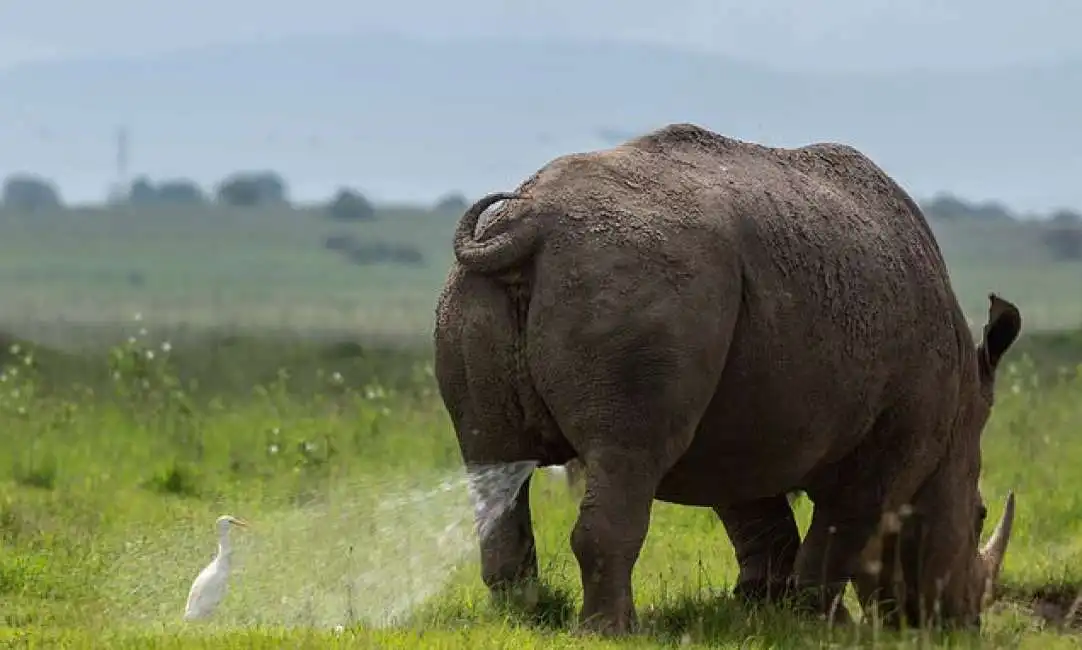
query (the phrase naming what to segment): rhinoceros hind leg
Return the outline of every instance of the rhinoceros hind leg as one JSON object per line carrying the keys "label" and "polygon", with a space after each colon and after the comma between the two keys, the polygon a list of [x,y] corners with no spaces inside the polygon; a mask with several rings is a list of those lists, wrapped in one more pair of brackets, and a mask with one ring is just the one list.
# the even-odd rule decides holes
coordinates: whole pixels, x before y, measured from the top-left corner
{"label": "rhinoceros hind leg", "polygon": [[584,598],[580,620],[585,629],[606,634],[625,634],[637,624],[631,581],[633,569],[647,535],[653,498],[661,476],[656,460],[645,454],[638,454],[607,448],[604,452],[585,461],[585,494],[581,502],[579,516],[571,536],[571,545],[580,567]]}

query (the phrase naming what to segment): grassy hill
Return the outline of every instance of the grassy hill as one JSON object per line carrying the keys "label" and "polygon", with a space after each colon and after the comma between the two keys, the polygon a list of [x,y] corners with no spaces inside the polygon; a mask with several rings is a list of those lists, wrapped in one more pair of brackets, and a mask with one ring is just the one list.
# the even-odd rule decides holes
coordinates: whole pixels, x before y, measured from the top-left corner
{"label": "grassy hill", "polygon": [[[360,337],[426,339],[430,329],[435,297],[452,257],[449,239],[459,214],[393,207],[380,210],[375,221],[355,223],[334,222],[315,210],[270,210],[88,209],[52,214],[23,215],[0,212],[0,325],[17,334],[55,343],[94,339],[94,329],[112,333],[116,324],[130,323],[137,312],[157,330],[217,326],[337,333]],[[999,292],[1017,302],[1025,312],[1027,330],[1075,327],[1082,323],[1082,263],[1055,262],[1041,242],[1044,226],[1032,222],[937,222],[936,231],[951,268],[953,281],[970,316],[983,323],[989,290]],[[422,258],[418,264],[357,264],[323,245],[328,237],[347,235],[368,248],[395,246],[412,249]]]}
{"label": "grassy hill", "polygon": [[934,231],[946,257],[955,289],[967,313],[972,320],[983,323],[987,313],[987,293],[994,291],[1009,297],[1023,309],[1026,330],[1075,328],[1082,325],[1082,261],[1064,262],[1055,260],[1042,241],[1048,227],[1045,223],[1020,221],[986,222],[933,222]]}
{"label": "grassy hill", "polygon": [[[30,328],[44,336],[49,329],[124,323],[140,312],[151,326],[241,325],[259,328],[334,330],[379,336],[424,333],[432,311],[434,295],[450,260],[450,233],[457,216],[413,210],[384,209],[376,222],[341,224],[308,210],[263,211],[215,210],[202,212],[159,210],[109,210],[23,216],[0,213],[0,300],[8,326],[20,334]],[[422,265],[356,264],[323,246],[327,237],[348,234],[366,245],[410,245],[422,254]]]}

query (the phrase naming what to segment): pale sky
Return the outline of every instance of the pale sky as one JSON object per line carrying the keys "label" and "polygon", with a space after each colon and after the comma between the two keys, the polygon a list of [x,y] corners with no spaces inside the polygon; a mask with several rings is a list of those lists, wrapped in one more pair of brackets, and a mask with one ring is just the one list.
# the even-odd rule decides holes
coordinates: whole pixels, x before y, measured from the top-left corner
{"label": "pale sky", "polygon": [[[281,170],[301,196],[322,196],[340,182],[358,185],[378,196],[407,197],[449,186],[476,193],[572,148],[599,145],[585,138],[590,128],[642,129],[648,124],[689,120],[693,104],[723,130],[742,120],[752,137],[782,137],[791,145],[821,138],[839,138],[867,150],[923,193],[946,187],[974,198],[998,198],[1030,206],[1082,205],[1082,190],[1074,181],[1082,167],[1073,119],[1063,116],[1080,99],[1082,0],[537,0],[303,0],[94,0],[0,0],[0,175],[27,168],[56,179],[66,197],[100,197],[113,174],[115,125],[131,122],[136,134],[133,172],[218,177],[224,168],[255,164]],[[458,137],[475,138],[489,126],[466,111],[425,101],[424,91],[383,93],[399,103],[364,112],[350,107],[366,101],[365,80],[347,75],[348,83],[318,85],[335,100],[325,106],[272,95],[262,104],[222,80],[229,77],[216,62],[174,66],[175,87],[155,73],[167,65],[139,60],[167,51],[332,33],[351,45],[376,31],[435,39],[478,36],[636,41],[711,53],[786,70],[824,72],[983,69],[1042,64],[1041,85],[1068,89],[1051,102],[1024,87],[994,101],[999,112],[960,118],[931,100],[919,120],[877,126],[878,113],[861,112],[860,100],[827,115],[770,114],[748,128],[749,115],[727,112],[725,89],[682,88],[687,98],[609,107],[619,93],[593,98],[589,107],[559,110],[517,105],[511,110],[530,129],[546,129],[566,139],[554,144],[520,143],[513,156],[499,134],[480,158],[467,164],[448,164],[435,153],[454,158]],[[318,52],[300,79],[279,77],[281,59],[257,72],[269,81],[251,78],[248,89],[308,84],[306,74],[337,67],[336,50]],[[459,121],[416,142],[373,145],[374,140],[393,136],[408,108],[420,122]],[[997,157],[973,152],[986,133],[1013,132],[1027,142],[1008,164],[996,164]],[[400,60],[383,60],[375,76],[423,85],[428,67],[408,67]],[[953,104],[978,108],[997,92],[994,82],[969,84]],[[285,60],[312,45],[291,41],[274,51]],[[924,137],[932,137],[949,152],[925,160]],[[88,74],[112,89],[107,97],[81,87]],[[348,139],[362,126],[370,129],[363,153]],[[51,59],[64,63],[33,69],[22,65]],[[634,79],[638,64],[625,62],[621,74]],[[120,65],[100,57],[134,59],[139,65]],[[324,143],[318,149],[305,143],[318,134]],[[388,159],[401,158],[401,169],[390,169]],[[889,87],[904,94],[904,80]],[[476,82],[464,69],[462,84]]]}
{"label": "pale sky", "polygon": [[707,50],[788,68],[844,69],[922,67],[978,67],[1082,57],[1082,39],[1078,38],[1078,25],[1082,24],[1082,2],[1071,0],[691,0],[423,0],[366,1],[342,0],[189,0],[168,3],[161,0],[6,0],[0,7],[0,67],[48,57],[78,58],[91,53],[132,55],[225,42],[313,33],[379,30],[435,37],[477,34],[582,36],[652,41],[685,48]]}

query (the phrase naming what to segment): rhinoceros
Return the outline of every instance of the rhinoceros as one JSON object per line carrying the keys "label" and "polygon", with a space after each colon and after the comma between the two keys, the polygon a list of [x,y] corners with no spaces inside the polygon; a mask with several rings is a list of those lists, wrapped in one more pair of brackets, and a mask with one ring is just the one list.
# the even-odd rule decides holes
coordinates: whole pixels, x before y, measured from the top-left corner
{"label": "rhinoceros", "polygon": [[[899,612],[895,620],[979,627],[980,611],[1003,560],[1014,515],[1013,494],[993,537],[978,549],[985,507],[978,489],[981,435],[992,408],[996,368],[1022,328],[1019,308],[993,293],[980,344],[975,344],[936,240],[920,208],[892,178],[856,148],[834,142],[780,149],[732,139],[693,124],[671,124],[608,149],[558,156],[512,191],[485,195],[465,211],[454,234],[454,256],[436,311],[434,372],[466,466],[533,459],[544,467],[578,459],[585,471],[585,490],[570,543],[579,564],[584,598],[580,620],[587,630],[624,634],[636,625],[631,575],[647,533],[653,500],[712,508],[723,522],[740,566],[735,591],[755,600],[774,593],[813,594],[801,602],[826,615],[851,580],[864,606]],[[482,578],[495,597],[528,597],[538,573],[527,483],[480,544]],[[902,510],[924,532],[895,536],[902,574],[863,571],[861,557],[880,537],[882,516]],[[801,490],[814,504],[810,526],[802,542],[787,495]],[[888,595],[884,585],[904,580],[905,594]],[[482,232],[475,232],[482,214],[498,203]]]}

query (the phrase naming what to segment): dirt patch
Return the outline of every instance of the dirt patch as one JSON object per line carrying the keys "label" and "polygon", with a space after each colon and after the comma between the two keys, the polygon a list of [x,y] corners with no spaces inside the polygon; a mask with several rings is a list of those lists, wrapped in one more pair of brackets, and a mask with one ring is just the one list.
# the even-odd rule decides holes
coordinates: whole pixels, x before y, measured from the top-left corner
{"label": "dirt patch", "polygon": [[1000,603],[1012,603],[1025,609],[1047,626],[1082,633],[1082,582],[1057,582],[1040,585],[1001,585],[998,590],[996,601]]}

